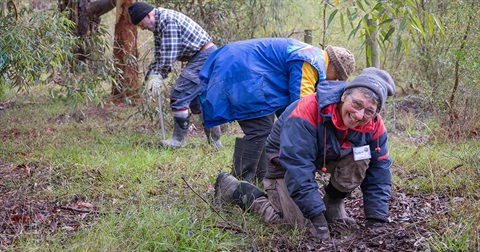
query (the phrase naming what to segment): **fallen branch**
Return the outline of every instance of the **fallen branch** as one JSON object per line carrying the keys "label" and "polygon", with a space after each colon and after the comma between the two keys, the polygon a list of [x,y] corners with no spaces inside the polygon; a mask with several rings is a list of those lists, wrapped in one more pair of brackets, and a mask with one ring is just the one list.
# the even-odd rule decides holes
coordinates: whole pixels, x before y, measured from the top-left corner
{"label": "fallen branch", "polygon": [[233,224],[228,221],[222,216],[220,214],[215,208],[191,187],[183,176],[182,175],[182,179],[190,190],[191,190],[215,212],[223,221],[230,225],[229,229],[235,230],[235,231],[243,233],[246,233],[246,231],[235,224]]}

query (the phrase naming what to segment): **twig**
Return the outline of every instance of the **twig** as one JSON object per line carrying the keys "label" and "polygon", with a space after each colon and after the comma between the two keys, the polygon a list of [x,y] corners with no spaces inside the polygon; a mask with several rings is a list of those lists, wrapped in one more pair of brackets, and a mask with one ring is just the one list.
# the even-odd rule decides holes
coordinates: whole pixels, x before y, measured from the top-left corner
{"label": "twig", "polygon": [[60,209],[69,210],[74,212],[89,213],[99,213],[97,214],[101,213],[99,211],[91,210],[87,210],[79,209],[71,207],[65,206],[60,206]]}
{"label": "twig", "polygon": [[210,227],[214,228],[223,229],[232,230],[240,233],[244,233],[246,232],[242,229],[237,227],[227,226],[215,224],[213,225],[208,225],[207,228]]}
{"label": "twig", "polygon": [[454,171],[459,168],[463,166],[463,164],[458,164],[452,168],[451,171]]}
{"label": "twig", "polygon": [[140,113],[140,111],[136,111],[136,112],[126,118],[122,124],[121,127],[125,127],[124,126],[127,122],[128,120],[135,116],[135,115]]}
{"label": "twig", "polygon": [[233,227],[229,228],[235,230],[238,232],[246,233],[247,232],[243,229],[234,224],[233,224],[228,221],[222,216],[220,214],[213,206],[209,203],[199,194],[189,185],[185,178],[185,177],[181,176],[182,179],[190,190],[191,190],[215,212],[222,220],[231,226]]}

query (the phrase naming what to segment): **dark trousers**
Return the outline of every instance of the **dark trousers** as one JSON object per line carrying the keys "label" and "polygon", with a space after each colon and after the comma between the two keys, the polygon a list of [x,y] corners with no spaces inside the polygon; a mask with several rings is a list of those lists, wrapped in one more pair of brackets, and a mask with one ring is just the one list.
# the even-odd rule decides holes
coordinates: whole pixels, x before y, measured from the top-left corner
{"label": "dark trousers", "polygon": [[265,143],[267,138],[270,133],[272,128],[273,128],[275,115],[271,114],[266,116],[238,121],[241,128],[245,135],[243,139],[248,141],[260,143]]}

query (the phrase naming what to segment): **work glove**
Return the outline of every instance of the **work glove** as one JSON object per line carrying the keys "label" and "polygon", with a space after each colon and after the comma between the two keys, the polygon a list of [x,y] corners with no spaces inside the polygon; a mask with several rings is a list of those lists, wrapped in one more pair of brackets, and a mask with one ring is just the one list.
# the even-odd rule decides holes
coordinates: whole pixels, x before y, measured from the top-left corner
{"label": "work glove", "polygon": [[147,93],[149,97],[157,98],[162,92],[166,91],[167,87],[165,87],[163,78],[161,75],[153,74],[149,74],[146,79],[146,86],[145,88]]}
{"label": "work glove", "polygon": [[316,237],[321,241],[328,241],[331,239],[327,221],[324,214],[322,212],[322,214],[318,216],[311,219],[310,219],[316,231]]}

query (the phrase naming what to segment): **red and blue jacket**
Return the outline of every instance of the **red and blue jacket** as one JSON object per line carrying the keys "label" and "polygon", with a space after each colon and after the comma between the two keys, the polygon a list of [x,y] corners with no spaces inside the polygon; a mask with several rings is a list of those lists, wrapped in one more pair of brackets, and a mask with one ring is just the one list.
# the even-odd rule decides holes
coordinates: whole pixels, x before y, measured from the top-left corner
{"label": "red and blue jacket", "polygon": [[371,157],[365,178],[360,186],[363,193],[364,209],[366,218],[371,218],[387,220],[392,179],[390,168],[392,161],[389,155],[387,131],[380,115],[375,116],[368,124],[352,129],[346,128],[336,107],[348,82],[338,81],[325,81],[318,84],[315,94],[309,95],[291,104],[287,108],[276,122],[271,134],[267,140],[266,151],[269,159],[281,162],[279,166],[270,166],[266,177],[284,178],[291,197],[298,206],[306,218],[312,218],[321,214],[326,208],[320,195],[314,173],[322,168],[323,164],[340,158],[352,152],[352,147],[370,145]]}

